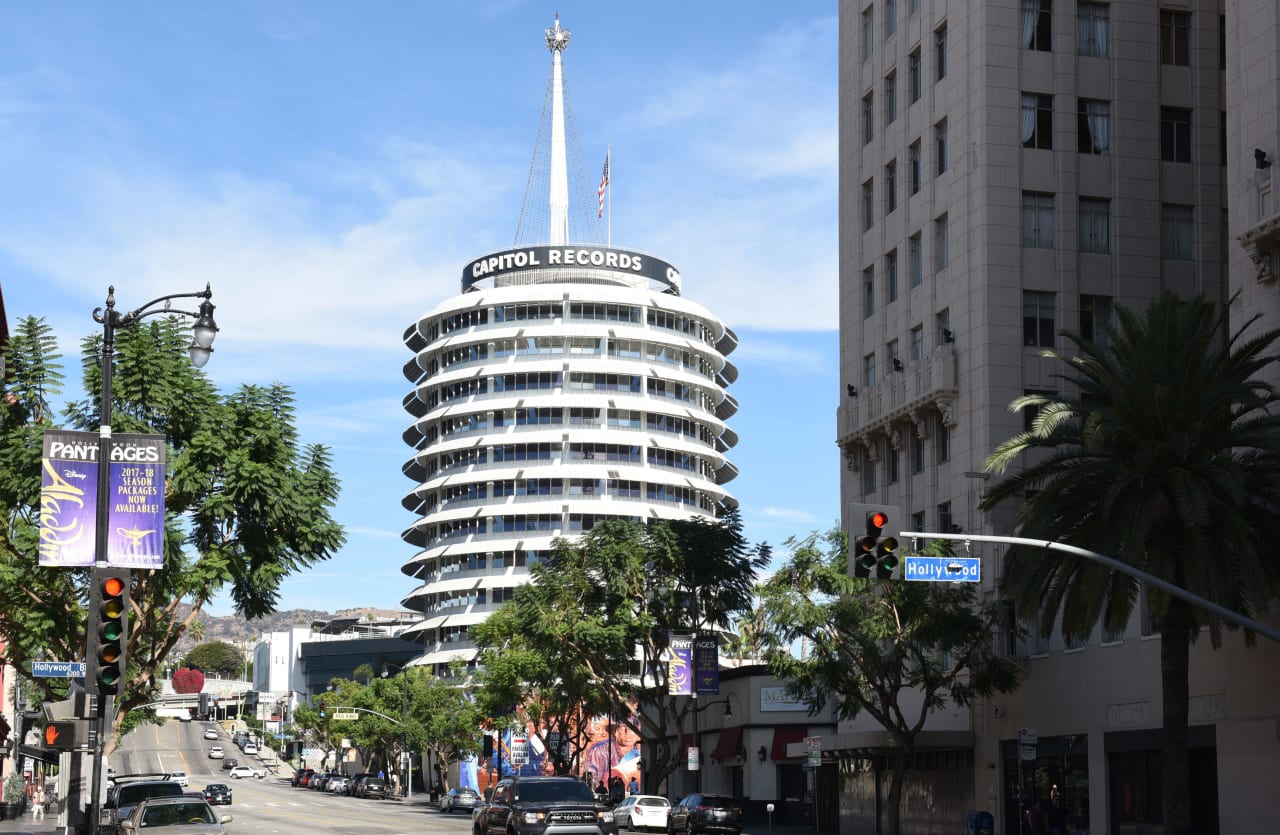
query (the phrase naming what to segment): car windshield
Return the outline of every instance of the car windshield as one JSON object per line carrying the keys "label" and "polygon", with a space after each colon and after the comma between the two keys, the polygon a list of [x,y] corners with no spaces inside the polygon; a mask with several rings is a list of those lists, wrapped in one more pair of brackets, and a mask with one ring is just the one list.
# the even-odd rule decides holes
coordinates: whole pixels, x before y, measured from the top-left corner
{"label": "car windshield", "polygon": [[118,806],[133,806],[150,797],[180,796],[183,792],[182,787],[171,782],[137,785],[124,785],[119,788],[116,795],[116,802]]}
{"label": "car windshield", "polygon": [[550,782],[532,782],[520,784],[516,790],[518,799],[529,802],[580,801],[590,803],[594,803],[594,795],[586,784],[573,780]]}
{"label": "car windshield", "polygon": [[143,812],[141,823],[141,827],[154,827],[173,826],[192,823],[217,823],[209,806],[204,803],[167,803],[146,808]]}

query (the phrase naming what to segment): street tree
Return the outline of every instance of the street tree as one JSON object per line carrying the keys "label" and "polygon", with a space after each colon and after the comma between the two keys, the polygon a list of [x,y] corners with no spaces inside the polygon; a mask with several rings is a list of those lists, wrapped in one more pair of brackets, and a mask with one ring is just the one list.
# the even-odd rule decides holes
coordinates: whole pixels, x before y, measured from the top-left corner
{"label": "street tree", "polygon": [[[1092,340],[1064,331],[1075,353],[1041,352],[1062,364],[1066,395],[1018,397],[1009,408],[1035,414],[1030,430],[1013,435],[988,457],[985,469],[1001,474],[1021,460],[1026,466],[993,485],[980,502],[984,510],[1015,501],[1018,536],[1062,542],[1103,553],[1249,617],[1265,611],[1280,593],[1280,565],[1271,546],[1280,530],[1280,423],[1276,391],[1261,378],[1276,356],[1271,351],[1280,331],[1261,331],[1246,337],[1253,320],[1229,337],[1225,311],[1202,297],[1183,301],[1166,292],[1141,313],[1118,306],[1115,324],[1107,323],[1105,339]],[[1063,552],[1013,547],[1006,558],[1001,584],[1021,615],[1047,638],[1057,624],[1063,636],[1083,640],[1100,621],[1107,630],[1123,630],[1143,589],[1133,576]],[[1220,647],[1223,627],[1237,627],[1177,597],[1147,587],[1148,608],[1161,636],[1162,706],[1162,816],[1166,833],[1186,833],[1191,827],[1188,733],[1190,645],[1206,626],[1213,648]]]}
{"label": "street tree", "polygon": [[[132,572],[126,680],[117,701],[116,734],[136,721],[128,712],[155,699],[157,671],[212,597],[226,589],[240,615],[251,618],[273,612],[283,579],[331,556],[345,538],[331,514],[339,489],[326,447],[301,444],[295,427],[292,392],[285,385],[244,386],[225,397],[185,358],[191,332],[177,319],[163,316],[116,331],[113,383],[113,431],[164,434],[168,441],[164,567]],[[0,411],[0,631],[7,637],[10,668],[23,672],[34,658],[83,659],[88,569],[39,568],[37,558],[42,434],[52,428],[98,431],[102,336],[85,339],[81,361],[85,396],[64,409],[65,426],[54,422],[54,404],[61,395],[61,366],[55,341],[44,321],[30,317],[19,320],[6,351],[8,374]],[[44,699],[59,697],[58,685],[47,679],[32,680]]]}
{"label": "street tree", "polygon": [[[557,540],[546,558],[530,567],[532,582],[517,589],[511,602],[519,632],[539,650],[564,655],[563,662],[578,665],[600,695],[612,720],[628,727],[639,737],[656,741],[653,751],[643,758],[644,786],[658,786],[679,766],[678,746],[665,743],[690,724],[694,699],[668,693],[667,664],[671,633],[727,633],[736,616],[750,609],[756,576],[770,559],[766,545],[750,546],[743,536],[740,517],[734,511],[719,519],[662,520],[643,525],[621,519],[602,522],[578,538]],[[539,698],[554,699],[557,694],[546,690]]]}
{"label": "street tree", "polygon": [[[1009,659],[995,655],[992,633],[999,616],[995,607],[977,602],[969,584],[860,580],[849,575],[846,533],[838,529],[786,541],[789,559],[759,587],[762,620],[759,630],[771,674],[788,683],[788,694],[818,711],[833,701],[838,719],[851,720],[864,713],[884,728],[893,744],[890,787],[876,831],[899,835],[902,795],[910,763],[931,715],[950,705],[967,706],[976,698],[1015,690],[1020,669]],[[947,545],[935,541],[924,552],[936,556],[948,556]],[[806,651],[797,655],[796,646],[802,644]]]}
{"label": "street tree", "polygon": [[216,640],[200,644],[193,648],[182,662],[183,666],[196,668],[207,674],[216,673],[220,676],[225,677],[242,675],[246,666],[245,653],[227,641]]}

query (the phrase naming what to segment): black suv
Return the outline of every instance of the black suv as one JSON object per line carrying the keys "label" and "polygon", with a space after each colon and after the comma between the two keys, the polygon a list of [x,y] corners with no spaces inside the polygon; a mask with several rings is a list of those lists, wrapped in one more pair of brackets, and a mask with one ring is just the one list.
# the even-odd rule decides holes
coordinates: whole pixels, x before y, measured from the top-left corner
{"label": "black suv", "polygon": [[489,799],[474,817],[473,835],[614,835],[618,832],[612,810],[598,807],[589,785],[570,777],[527,777],[519,779],[506,777],[496,784]]}
{"label": "black suv", "polygon": [[126,818],[141,801],[154,797],[175,797],[183,795],[183,787],[176,782],[167,779],[167,775],[133,775],[116,778],[112,787],[102,808],[103,819],[98,830],[103,833],[118,833],[120,829],[120,822]]}
{"label": "black suv", "polygon": [[727,796],[694,793],[683,798],[668,811],[667,835],[684,832],[690,834],[709,831],[724,832],[740,835],[742,830],[741,819],[741,808],[737,801]]}

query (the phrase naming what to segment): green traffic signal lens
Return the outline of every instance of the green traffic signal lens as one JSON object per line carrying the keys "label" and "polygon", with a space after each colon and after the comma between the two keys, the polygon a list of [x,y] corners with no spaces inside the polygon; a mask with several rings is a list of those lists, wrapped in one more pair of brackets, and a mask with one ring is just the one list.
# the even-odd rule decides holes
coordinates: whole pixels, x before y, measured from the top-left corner
{"label": "green traffic signal lens", "polygon": [[123,629],[119,623],[106,623],[101,630],[101,634],[104,640],[111,641],[116,641],[120,639],[123,633]]}

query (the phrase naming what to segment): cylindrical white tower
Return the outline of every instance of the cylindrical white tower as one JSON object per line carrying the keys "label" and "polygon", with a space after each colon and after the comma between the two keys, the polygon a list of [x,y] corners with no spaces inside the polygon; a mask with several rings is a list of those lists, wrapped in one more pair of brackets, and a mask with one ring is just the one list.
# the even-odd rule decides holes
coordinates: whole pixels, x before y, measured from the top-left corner
{"label": "cylindrical white tower", "polygon": [[737,442],[725,421],[738,407],[726,389],[737,373],[726,357],[736,346],[736,336],[706,309],[679,296],[679,276],[671,265],[644,253],[613,248],[537,246],[478,257],[463,270],[463,293],[431,310],[404,334],[413,355],[404,372],[416,386],[404,404],[415,419],[404,438],[416,451],[403,470],[417,485],[402,502],[420,517],[403,536],[419,550],[402,570],[422,582],[403,602],[427,616],[408,636],[424,641],[422,663],[436,665],[475,655],[467,628],[483,620],[528,578],[528,565],[547,551],[555,537],[573,537],[605,519],[714,518],[720,509],[736,504],[723,485],[737,474],[723,454]]}
{"label": "cylindrical white tower", "polygon": [[444,673],[446,663],[476,655],[468,628],[486,618],[529,578],[529,565],[547,553],[556,537],[573,537],[608,519],[714,518],[736,503],[723,486],[738,473],[724,455],[738,440],[725,422],[738,408],[725,390],[738,374],[726,357],[737,345],[736,335],[703,307],[681,298],[681,277],[671,264],[640,251],[568,243],[568,195],[561,55],[570,39],[558,20],[545,36],[552,55],[548,244],[523,246],[478,257],[463,269],[461,294],[430,311],[405,332],[404,341],[415,357],[403,369],[414,388],[404,402],[414,421],[403,436],[415,452],[403,470],[416,485],[402,503],[419,517],[402,537],[420,550],[401,569],[421,583],[402,603],[426,618],[403,636],[422,641],[425,653],[416,661]]}

